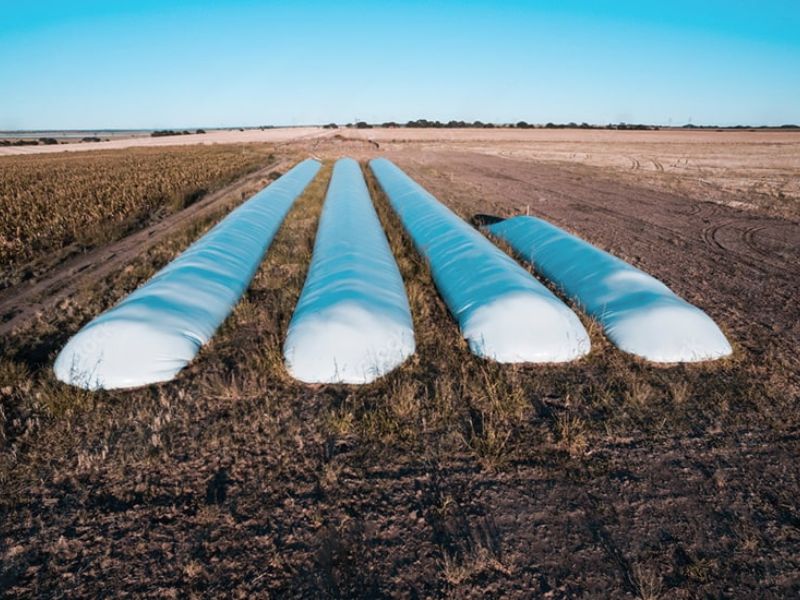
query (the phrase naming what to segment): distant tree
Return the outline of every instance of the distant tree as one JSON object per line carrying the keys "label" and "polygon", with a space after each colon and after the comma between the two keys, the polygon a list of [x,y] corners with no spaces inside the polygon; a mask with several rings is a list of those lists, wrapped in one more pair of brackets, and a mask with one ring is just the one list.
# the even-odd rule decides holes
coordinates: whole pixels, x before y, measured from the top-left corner
{"label": "distant tree", "polygon": [[56,145],[59,143],[57,139],[49,137],[41,137],[43,138],[39,138],[39,142],[40,142],[45,145]]}
{"label": "distant tree", "polygon": [[372,128],[372,125],[368,124],[369,123],[362,121],[360,121],[356,123],[356,128],[359,129],[367,129]]}
{"label": "distant tree", "polygon": [[207,132],[203,129],[197,129],[196,132],[196,134],[204,134]]}
{"label": "distant tree", "polygon": [[521,129],[525,129],[530,128],[530,125],[525,121],[520,121],[516,123],[516,127]]}
{"label": "distant tree", "polygon": [[332,122],[323,126],[324,129],[338,129],[338,125],[336,123],[332,123]]}

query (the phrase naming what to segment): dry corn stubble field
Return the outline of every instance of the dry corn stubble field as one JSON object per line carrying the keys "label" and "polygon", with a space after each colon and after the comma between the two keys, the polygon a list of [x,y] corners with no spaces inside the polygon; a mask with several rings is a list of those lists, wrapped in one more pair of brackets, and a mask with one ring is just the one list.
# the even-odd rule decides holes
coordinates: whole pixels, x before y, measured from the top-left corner
{"label": "dry corn stubble field", "polygon": [[0,197],[2,201],[0,220],[0,286],[6,287],[19,281],[19,277],[35,277],[35,266],[45,267],[88,249],[104,245],[186,207],[209,192],[235,180],[263,165],[271,149],[267,145],[243,146],[192,146],[181,152],[165,152],[159,149],[139,148],[124,152],[97,152],[86,155],[67,153],[4,157],[0,162]]}
{"label": "dry corn stubble field", "polygon": [[[584,360],[561,366],[499,366],[470,356],[422,263],[366,168],[365,174],[407,286],[419,351],[406,365],[371,386],[302,386],[286,376],[280,348],[306,273],[331,162],[295,204],[245,298],[200,357],[174,382],[130,392],[89,394],[58,385],[49,372],[54,352],[81,324],[134,288],[222,215],[222,210],[183,225],[117,270],[73,292],[57,311],[36,318],[3,338],[0,391],[3,425],[0,588],[9,596],[123,594],[168,596],[217,594],[304,597],[715,597],[726,596],[781,597],[798,592],[800,528],[796,346],[798,277],[793,222],[758,207],[745,211],[629,179],[611,169],[407,143],[383,150],[465,218],[477,212],[540,214],[650,271],[717,319],[737,346],[733,359],[705,365],[654,367],[616,351],[589,320],[594,352]],[[278,161],[312,152],[330,160],[345,153],[365,158],[376,155],[374,144],[330,137],[276,148]],[[737,226],[789,232],[766,247],[738,235]],[[716,239],[704,228],[732,222]]]}

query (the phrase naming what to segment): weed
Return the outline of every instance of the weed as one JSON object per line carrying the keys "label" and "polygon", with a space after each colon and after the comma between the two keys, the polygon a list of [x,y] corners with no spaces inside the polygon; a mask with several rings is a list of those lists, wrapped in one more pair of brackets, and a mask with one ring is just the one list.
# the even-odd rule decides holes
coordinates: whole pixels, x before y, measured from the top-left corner
{"label": "weed", "polygon": [[630,383],[624,394],[624,399],[625,403],[638,409],[645,407],[649,400],[653,397],[654,391],[653,387],[647,382],[640,379],[636,379]]}
{"label": "weed", "polygon": [[680,406],[690,399],[692,392],[692,385],[686,380],[672,381],[668,385],[669,394],[673,403]]}
{"label": "weed", "polygon": [[576,457],[585,454],[588,447],[587,427],[583,419],[567,411],[558,414],[555,419],[554,424],[554,432],[557,444],[563,450],[567,452],[571,456]]}
{"label": "weed", "polygon": [[632,572],[632,580],[640,600],[657,600],[661,597],[663,588],[662,578],[653,570],[639,565],[635,565]]}

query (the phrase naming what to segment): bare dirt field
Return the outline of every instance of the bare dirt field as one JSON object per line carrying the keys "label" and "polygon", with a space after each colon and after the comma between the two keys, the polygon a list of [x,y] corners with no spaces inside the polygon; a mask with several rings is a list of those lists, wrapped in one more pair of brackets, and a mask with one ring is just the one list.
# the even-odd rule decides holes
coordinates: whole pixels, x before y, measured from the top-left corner
{"label": "bare dirt field", "polygon": [[353,131],[350,135],[375,141],[387,152],[405,147],[410,142],[430,150],[462,150],[471,153],[529,161],[591,166],[613,173],[621,179],[741,208],[757,206],[780,212],[787,211],[796,216],[800,210],[800,132],[791,132],[666,130],[662,131],[552,130],[519,130],[513,129],[453,130],[375,129]]}
{"label": "bare dirt field", "polygon": [[[782,598],[800,594],[800,365],[796,354],[800,341],[800,133],[349,129],[279,142],[259,170],[137,231],[42,270],[36,277],[0,292],[0,442],[0,595],[93,597],[98,595],[311,597]],[[732,358],[708,364],[654,366],[619,352],[589,323],[594,351],[585,359],[561,366],[500,366],[471,356],[421,260],[370,175],[364,171],[407,287],[417,336],[418,354],[400,369],[370,386],[303,386],[287,376],[279,351],[307,269],[332,159],[347,155],[364,160],[387,155],[465,219],[477,213],[540,215],[653,274],[716,319],[736,347]],[[86,393],[57,384],[50,371],[55,353],[82,324],[136,287],[275,172],[310,154],[327,165],[291,211],[244,300],[195,362],[173,382],[128,392]]]}

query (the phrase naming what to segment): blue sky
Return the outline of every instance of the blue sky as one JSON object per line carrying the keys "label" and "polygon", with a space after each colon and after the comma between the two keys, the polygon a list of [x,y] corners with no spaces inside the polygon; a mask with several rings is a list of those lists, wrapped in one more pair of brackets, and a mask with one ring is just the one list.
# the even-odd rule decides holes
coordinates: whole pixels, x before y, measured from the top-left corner
{"label": "blue sky", "polygon": [[345,122],[356,118],[373,121],[425,118],[441,120],[639,122],[670,124],[780,124],[800,121],[800,1],[675,0],[665,1],[571,1],[305,2],[104,0],[78,1],[0,0],[0,129],[101,128],[149,128]]}

